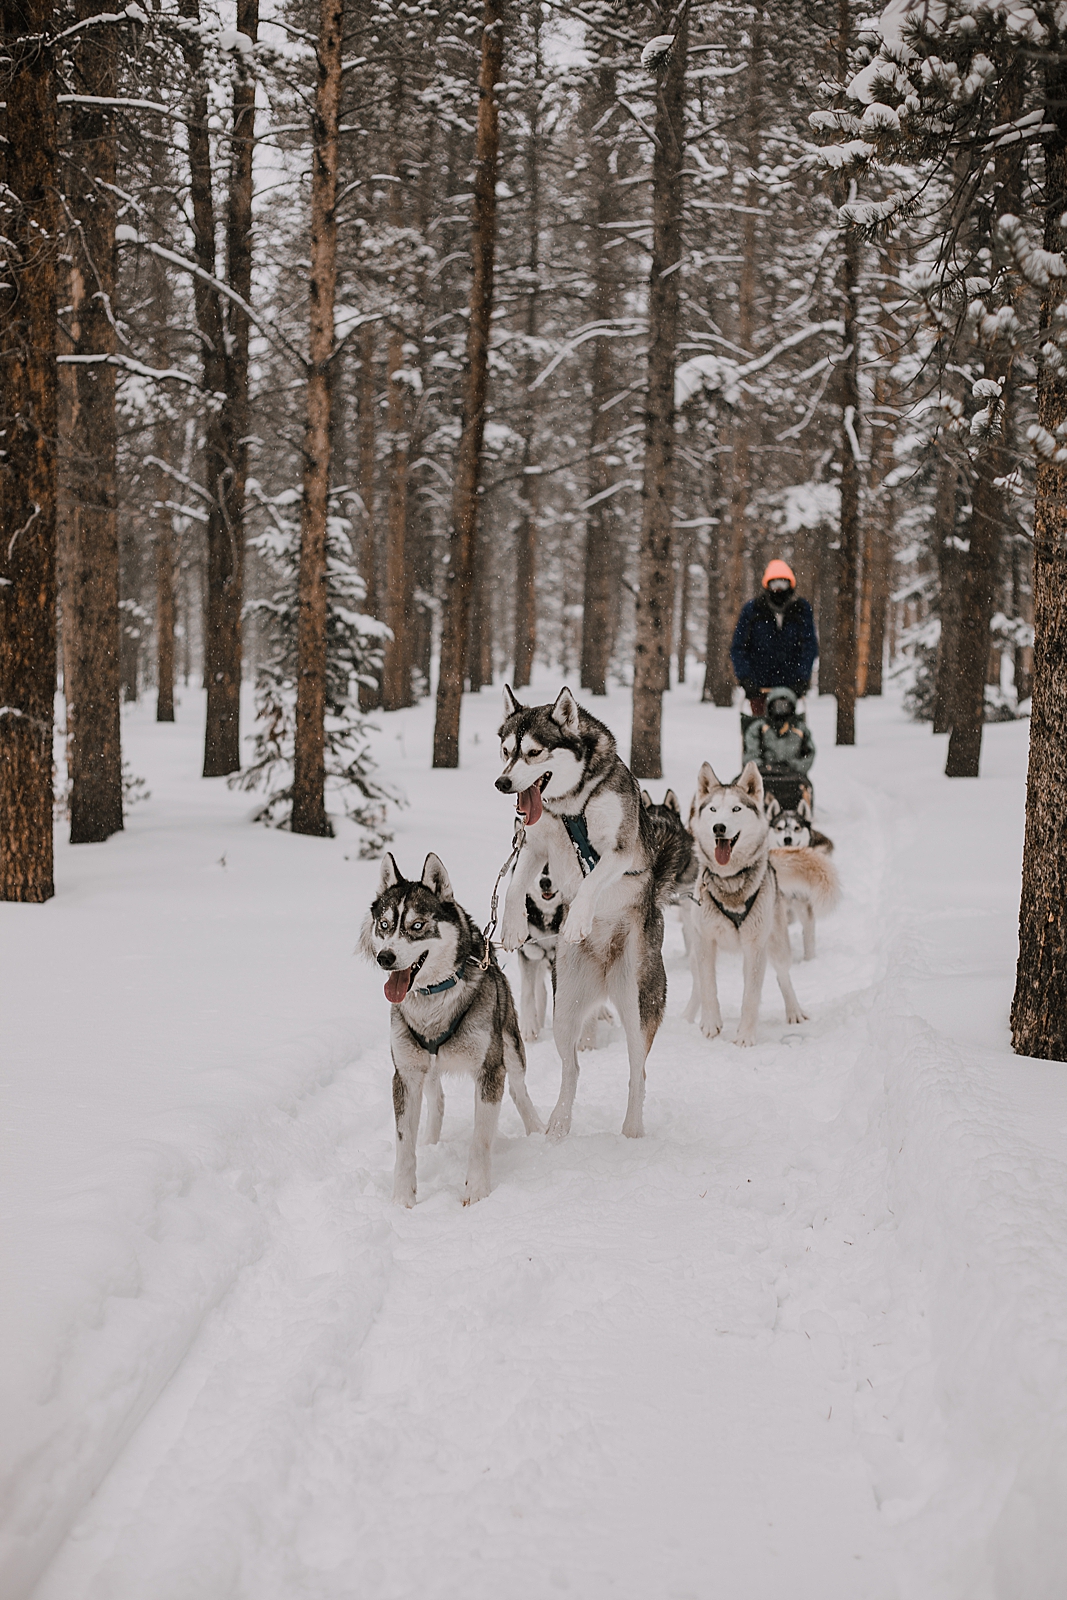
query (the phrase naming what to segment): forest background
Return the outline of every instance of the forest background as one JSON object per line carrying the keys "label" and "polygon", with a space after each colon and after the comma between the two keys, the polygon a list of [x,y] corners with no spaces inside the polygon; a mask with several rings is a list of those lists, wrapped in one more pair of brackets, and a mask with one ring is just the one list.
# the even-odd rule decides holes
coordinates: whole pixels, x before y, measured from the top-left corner
{"label": "forest background", "polygon": [[[735,692],[727,648],[736,616],[771,555],[788,558],[817,611],[820,692],[837,695],[837,742],[855,740],[855,700],[899,678],[914,712],[949,734],[948,775],[977,777],[984,720],[1033,713],[1016,1048],[1067,1057],[1065,473],[1067,370],[1059,344],[1067,205],[1067,46],[1057,8],[980,0],[894,0],[879,19],[846,0],[768,5],[486,1],[485,9],[376,0],[125,7],[6,0],[3,337],[4,525],[0,554],[0,894],[32,902],[52,894],[52,806],[68,815],[74,841],[102,840],[119,829],[138,782],[122,765],[119,701],[154,692],[160,721],[174,718],[174,683],[202,677],[208,691],[203,771],[261,791],[263,820],[324,834],[332,792],[364,826],[369,852],[384,838],[390,797],[375,781],[363,733],[365,715],[437,694],[434,765],[456,765],[461,694],[505,671],[521,692],[538,657],[597,697],[614,681],[633,685],[633,770],[659,775],[661,698],[671,679],[701,672],[705,698],[725,706]],[[242,771],[240,688],[256,682],[255,752]],[[54,793],[52,728],[58,670],[64,769]]]}

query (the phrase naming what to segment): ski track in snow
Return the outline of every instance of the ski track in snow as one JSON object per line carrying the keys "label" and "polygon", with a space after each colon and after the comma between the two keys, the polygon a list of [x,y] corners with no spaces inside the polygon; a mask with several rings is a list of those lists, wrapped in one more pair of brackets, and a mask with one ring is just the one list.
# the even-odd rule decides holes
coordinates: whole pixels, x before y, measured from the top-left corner
{"label": "ski track in snow", "polygon": [[[411,1213],[389,1201],[393,1157],[386,1005],[378,973],[350,956],[377,868],[357,861],[352,834],[327,844],[249,828],[246,800],[216,785],[179,785],[178,759],[194,773],[198,727],[188,691],[179,729],[156,729],[140,709],[126,723],[136,769],[156,793],[109,847],[60,851],[58,982],[72,1012],[93,1026],[73,1077],[57,1070],[24,1098],[42,1152],[44,1211],[29,1219],[15,1278],[26,1286],[33,1340],[15,1335],[16,1370],[5,1381],[16,1426],[4,1448],[5,1600],[538,1600],[567,1593],[632,1600],[1052,1600],[1061,1595],[1067,1486],[1067,1093],[1047,1063],[1020,1063],[1006,1049],[1005,1003],[1011,995],[1025,728],[988,730],[986,772],[978,786],[938,778],[944,747],[889,704],[863,703],[859,749],[832,748],[832,703],[815,703],[820,825],[834,837],[846,900],[819,928],[819,956],[793,977],[810,1021],[789,1029],[772,977],[763,998],[759,1045],[739,1052],[730,1042],[740,1007],[740,962],[724,962],[724,1036],[710,1044],[682,1020],[689,978],[677,920],[668,915],[666,1020],[650,1058],[644,1141],[619,1134],[627,1093],[621,1030],[602,1029],[603,1049],[583,1055],[573,1133],[559,1146],[524,1137],[506,1098],[489,1200],[459,1205],[472,1117],[470,1084],[446,1079],[447,1113],[441,1146],[419,1149],[419,1203]],[[481,919],[499,860],[507,853],[511,807],[491,788],[496,769],[497,694],[466,697],[462,770],[427,773],[431,706],[380,719],[383,773],[402,782],[412,806],[397,819],[400,870],[414,874],[431,847],[449,868],[458,898]],[[736,714],[699,705],[692,687],[670,694],[666,709],[667,779],[686,800],[701,759],[736,766]],[[133,973],[142,1028],[171,1030],[172,1054],[158,1063],[161,1101],[130,1105],[136,1050],[114,1063],[104,962]],[[41,917],[24,945],[5,906],[0,935],[21,971],[30,1042]],[[549,1031],[529,1049],[531,1094],[543,1113],[555,1100],[560,1071]],[[62,1100],[83,1072],[108,1073],[102,1112],[79,1081],[88,1129]],[[50,1169],[46,1128],[57,1122],[76,1181],[68,1192]],[[113,911],[112,948],[82,957],[89,916]],[[617,692],[601,713],[622,737],[628,697]],[[50,1269],[45,1292],[32,1294],[35,1256]],[[192,923],[191,943],[173,942],[168,919]],[[172,960],[174,984],[137,961]]]}

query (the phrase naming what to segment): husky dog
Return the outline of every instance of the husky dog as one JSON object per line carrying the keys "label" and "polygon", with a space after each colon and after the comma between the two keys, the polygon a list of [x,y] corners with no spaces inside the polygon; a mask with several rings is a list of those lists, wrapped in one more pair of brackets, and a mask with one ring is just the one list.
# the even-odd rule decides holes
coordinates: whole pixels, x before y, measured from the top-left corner
{"label": "husky dog", "polygon": [[809,847],[830,855],[833,850],[833,843],[827,836],[815,830],[812,824],[812,810],[806,799],[802,798],[795,809],[783,810],[775,797],[767,794],[766,807],[773,835],[772,848],[796,849]]}
{"label": "husky dog", "polygon": [[788,922],[799,921],[802,929],[804,961],[813,959],[816,953],[815,918],[833,910],[840,898],[839,880],[831,856],[833,849],[832,841],[811,826],[811,810],[802,798],[795,811],[768,810],[771,820],[771,860],[776,872],[780,891],[786,901]]}
{"label": "husky dog", "polygon": [[537,1040],[545,1021],[549,980],[555,990],[556,956],[558,937],[566,909],[561,895],[553,881],[546,861],[537,880],[535,891],[527,895],[526,902],[529,936],[518,952],[521,983],[519,1013],[523,1040]]}
{"label": "husky dog", "polygon": [[662,844],[670,859],[665,861],[666,867],[673,868],[672,881],[668,894],[668,904],[678,906],[684,896],[689,895],[697,877],[697,866],[693,838],[682,819],[680,804],[673,790],[668,789],[661,804],[653,802],[647,791],[641,790],[641,799],[658,846]]}
{"label": "husky dog", "polygon": [[464,1206],[484,1198],[490,1191],[491,1146],[499,1116],[505,1078],[527,1133],[544,1131],[525,1084],[525,1055],[510,987],[476,926],[454,899],[448,875],[437,855],[430,853],[418,882],[403,879],[391,854],[383,857],[378,892],[365,919],[360,940],[363,953],[389,973],[384,992],[391,1005],[391,1052],[394,1065],[393,1096],[397,1136],[393,1199],[406,1207],[414,1206],[416,1195],[416,1141],[424,1091],[429,1105],[428,1143],[439,1141],[444,1110],[441,1072],[465,1072],[475,1079],[475,1123],[464,1193]]}
{"label": "husky dog", "polygon": [[559,1138],[569,1132],[578,1074],[577,1052],[585,1021],[608,997],[614,1003],[626,1034],[630,1069],[624,1136],[642,1136],[646,1057],[663,1017],[667,980],[661,954],[663,923],[661,905],[674,878],[667,851],[656,840],[633,776],[619,757],[611,731],[578,706],[569,688],[562,689],[554,704],[527,708],[505,687],[505,719],[499,731],[505,767],[495,786],[504,794],[515,794],[527,833],[506,898],[500,941],[505,949],[518,949],[530,935],[527,898],[545,860],[568,908],[558,941],[553,1033],[562,1064],[561,1091],[547,1130]]}
{"label": "husky dog", "polygon": [[694,1020],[699,1007],[702,1032],[711,1039],[723,1028],[716,983],[717,949],[741,950],[744,968],[744,989],[741,1016],[735,1040],[740,1047],[755,1044],[760,1000],[768,956],[774,966],[790,1024],[805,1021],[790,980],[791,953],[784,901],[770,859],[770,827],[765,813],[762,779],[754,762],[749,762],[736,780],[724,786],[706,761],[700,769],[691,820],[700,872],[691,925],[694,936],[691,963],[695,983],[685,1019]]}

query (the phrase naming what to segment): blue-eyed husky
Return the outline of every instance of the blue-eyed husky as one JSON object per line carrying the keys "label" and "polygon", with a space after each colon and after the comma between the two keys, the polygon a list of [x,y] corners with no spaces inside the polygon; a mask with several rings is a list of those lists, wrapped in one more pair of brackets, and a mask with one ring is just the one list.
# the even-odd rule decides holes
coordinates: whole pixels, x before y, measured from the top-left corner
{"label": "blue-eyed husky", "polygon": [[382,861],[378,893],[365,919],[360,940],[363,953],[389,974],[384,992],[391,1005],[391,1049],[394,1066],[393,1095],[397,1140],[393,1199],[410,1208],[416,1199],[416,1142],[424,1092],[429,1105],[427,1141],[438,1142],[445,1107],[440,1073],[466,1073],[475,1079],[475,1125],[464,1192],[464,1205],[483,1199],[491,1189],[491,1147],[499,1116],[505,1078],[527,1133],[544,1131],[525,1084],[526,1059],[510,988],[475,923],[455,901],[447,873],[437,855],[430,853],[418,882],[403,879],[390,853]]}

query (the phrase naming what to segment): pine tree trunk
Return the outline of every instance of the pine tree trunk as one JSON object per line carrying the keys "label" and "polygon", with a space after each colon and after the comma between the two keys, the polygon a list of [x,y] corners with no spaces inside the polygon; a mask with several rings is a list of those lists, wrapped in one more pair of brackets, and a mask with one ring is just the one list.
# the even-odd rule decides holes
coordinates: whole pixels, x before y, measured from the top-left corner
{"label": "pine tree trunk", "polygon": [[[616,534],[614,500],[607,495],[614,474],[604,461],[616,425],[611,413],[604,409],[612,395],[613,371],[611,339],[594,337],[591,342],[590,385],[590,460],[587,498],[594,503],[587,508],[583,595],[583,617],[580,678],[582,686],[594,694],[605,695],[614,637],[614,619],[617,609],[617,566],[613,546]],[[604,250],[609,238],[609,224],[618,218],[617,179],[610,166],[610,149],[607,135],[592,132],[616,105],[617,71],[609,55],[597,64],[589,114],[590,183],[596,218],[590,234],[590,273],[593,284],[590,320],[607,322],[616,315],[618,296],[613,254]],[[600,41],[600,49],[608,51],[609,41]]]}
{"label": "pine tree trunk", "polygon": [[959,625],[960,553],[956,545],[958,465],[947,451],[939,458],[934,503],[934,529],[938,569],[938,606],[940,625],[935,668],[935,689],[933,711],[933,733],[939,734],[949,733],[953,722]]}
{"label": "pine tree trunk", "polygon": [[[363,507],[363,529],[360,568],[365,587],[364,607],[367,615],[380,619],[380,604],[378,580],[378,544],[375,519],[376,418],[375,413],[374,354],[375,343],[373,323],[366,323],[360,331],[359,343],[360,357],[358,395],[359,438],[358,451],[358,491]],[[377,708],[381,703],[381,682],[374,687],[368,684],[360,684],[360,708],[365,711]]]}
{"label": "pine tree trunk", "polygon": [[678,597],[676,612],[676,658],[677,662],[676,677],[678,684],[685,684],[688,647],[690,580],[689,569],[692,555],[693,533],[691,528],[684,530],[679,548]]}
{"label": "pine tree trunk", "polygon": [[[978,452],[968,551],[963,566],[960,600],[956,682],[952,722],[945,772],[948,777],[978,777],[985,709],[985,689],[1000,545],[1006,519],[1003,480],[1012,469],[1010,438],[1013,377],[1012,352],[997,345],[985,357],[982,376],[1002,384],[1003,419],[997,436]],[[998,149],[995,159],[995,191],[992,221],[1007,213],[1017,215],[1021,207],[1021,171],[1016,149]],[[1027,70],[1020,54],[1002,82],[998,99],[998,120],[1013,122],[1022,108]]]}
{"label": "pine tree trunk", "polygon": [[835,656],[835,689],[837,700],[836,741],[838,746],[855,744],[855,705],[857,689],[857,575],[860,533],[861,465],[858,442],[860,425],[858,294],[862,247],[857,230],[850,227],[845,235],[840,275],[845,351],[840,370],[841,443],[840,518],[840,546],[838,551]]}
{"label": "pine tree trunk", "polygon": [[488,378],[488,348],[493,299],[496,229],[496,189],[499,154],[499,120],[495,95],[502,71],[507,0],[487,0],[484,6],[475,155],[470,306],[462,427],[454,478],[453,513],[436,704],[433,762],[435,769],[459,766],[460,711],[469,639],[471,598],[478,525],[478,500]]}
{"label": "pine tree trunk", "polygon": [[[91,359],[116,353],[114,314],[117,261],[115,230],[116,145],[113,112],[103,106],[73,105],[71,111],[67,198],[72,220],[69,323],[74,361],[68,436],[65,442],[67,527],[64,569],[64,683],[67,719],[72,843],[101,842],[123,827],[120,723],[121,655],[117,505],[116,375],[114,365]],[[73,47],[76,83],[85,96],[115,97],[118,86],[117,34],[113,25],[84,29]],[[92,0],[76,0],[75,17],[84,22],[98,13]]]}
{"label": "pine tree trunk", "polygon": [[393,636],[386,644],[382,688],[382,707],[389,712],[411,704],[409,656],[409,599],[410,579],[407,543],[407,491],[409,442],[408,385],[397,375],[404,367],[402,330],[395,326],[390,334],[387,364],[388,413],[387,422],[390,444],[385,570],[385,620]]}
{"label": "pine tree trunk", "polygon": [[3,471],[3,523],[0,535],[0,825],[0,900],[39,903],[53,895],[52,741],[56,662],[56,231],[58,227],[56,97],[52,44],[53,7],[41,0],[3,0],[4,57],[0,75],[6,94],[5,143],[0,148],[6,191],[7,262],[0,284],[0,422],[6,431]]}
{"label": "pine tree trunk", "polygon": [[[1067,551],[1067,465],[1039,456],[1037,467],[1033,580],[1035,641],[1017,978],[1011,1016],[1013,1047],[1016,1053],[1067,1062],[1067,841],[1063,830],[1067,809]],[[1046,69],[1044,120],[1055,130],[1045,135],[1044,249],[1059,253],[1067,246],[1067,231],[1061,223],[1067,208],[1067,64],[1061,56]],[[1038,385],[1038,420],[1052,436],[1067,420],[1067,382],[1048,361],[1041,364]],[[1042,338],[1050,337],[1057,309],[1064,303],[1063,280],[1051,277],[1041,302]]]}
{"label": "pine tree trunk", "polygon": [[[244,544],[243,520],[248,421],[248,322],[231,301],[224,316],[221,294],[201,278],[194,278],[194,304],[202,348],[205,390],[223,399],[208,415],[204,453],[207,487],[211,497],[207,530],[207,575],[203,646],[207,706],[203,776],[221,776],[240,769],[241,616]],[[200,36],[191,29],[180,37],[191,79],[190,120],[187,131],[194,259],[204,271],[216,277],[216,218],[212,186],[208,86]],[[235,82],[229,201],[226,232],[228,285],[247,300],[251,286],[252,159],[254,144],[255,85],[250,73],[241,70]],[[237,13],[238,30],[255,41],[258,25],[258,0],[240,0]],[[200,25],[199,0],[179,0],[180,16]]]}
{"label": "pine tree trunk", "polygon": [[538,370],[534,345],[539,329],[540,295],[540,102],[542,93],[541,12],[535,7],[530,18],[534,45],[534,82],[529,114],[529,132],[526,145],[526,193],[529,235],[525,332],[528,341],[525,378],[526,398],[520,521],[516,533],[516,588],[514,608],[514,687],[525,688],[530,682],[537,640],[537,599],[536,584],[538,521],[540,505],[539,465],[536,459],[536,437],[538,421],[537,391],[530,392]]}
{"label": "pine tree trunk", "polygon": [[668,689],[673,590],[672,552],[674,476],[674,386],[679,305],[678,269],[682,255],[683,175],[685,140],[685,78],[688,49],[688,6],[684,4],[678,17],[671,54],[657,86],[652,183],[653,236],[649,288],[649,342],[639,579],[636,607],[631,768],[638,778],[661,777],[662,694]]}
{"label": "pine tree trunk", "polygon": [[295,833],[324,837],[332,831],[324,808],[327,615],[327,528],[331,457],[330,428],[337,264],[337,226],[336,207],[339,115],[342,72],[343,0],[321,0],[313,131],[309,294],[310,318],[300,557],[298,584],[298,653],[293,795],[291,827]]}

